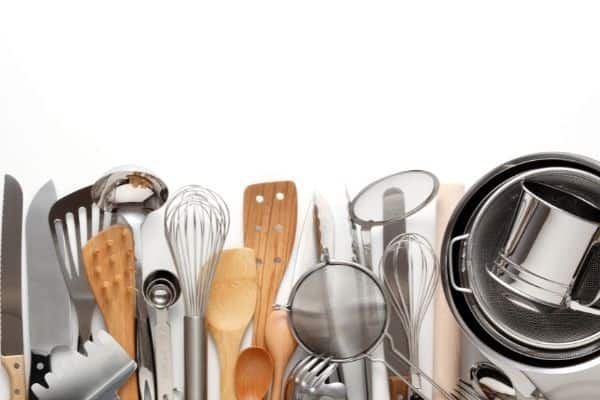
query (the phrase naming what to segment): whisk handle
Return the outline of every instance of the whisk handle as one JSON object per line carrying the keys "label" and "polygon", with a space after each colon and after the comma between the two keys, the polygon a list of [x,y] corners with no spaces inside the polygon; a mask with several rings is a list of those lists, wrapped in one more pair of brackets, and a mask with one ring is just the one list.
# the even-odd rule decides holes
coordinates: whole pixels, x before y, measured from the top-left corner
{"label": "whisk handle", "polygon": [[207,341],[204,316],[184,316],[184,322],[185,372],[185,400],[207,400],[207,387],[206,383],[207,375],[207,357],[206,359]]}

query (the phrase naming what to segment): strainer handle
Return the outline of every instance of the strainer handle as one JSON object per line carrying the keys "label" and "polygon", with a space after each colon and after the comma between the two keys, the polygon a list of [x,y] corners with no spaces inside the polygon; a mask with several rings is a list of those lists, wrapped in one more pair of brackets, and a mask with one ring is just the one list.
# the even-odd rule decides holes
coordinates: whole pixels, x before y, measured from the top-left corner
{"label": "strainer handle", "polygon": [[600,309],[592,307],[591,306],[582,304],[577,301],[570,300],[568,304],[569,309],[594,315],[596,316],[600,316]]}
{"label": "strainer handle", "polygon": [[451,285],[454,290],[459,292],[464,293],[472,294],[473,292],[471,288],[462,287],[458,285],[455,279],[455,275],[453,262],[454,256],[454,248],[456,243],[466,240],[469,236],[469,234],[464,234],[453,238],[450,240],[448,252],[448,258],[449,274]]}

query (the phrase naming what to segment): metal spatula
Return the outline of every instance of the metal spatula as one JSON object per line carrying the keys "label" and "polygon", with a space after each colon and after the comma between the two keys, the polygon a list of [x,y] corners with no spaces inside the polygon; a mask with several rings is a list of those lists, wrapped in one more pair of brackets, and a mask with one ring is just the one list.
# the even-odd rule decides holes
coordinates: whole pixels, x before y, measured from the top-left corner
{"label": "metal spatula", "polygon": [[91,185],[70,194],[60,199],[51,207],[48,218],[56,252],[70,296],[76,310],[79,327],[79,343],[81,344],[90,338],[92,318],[96,303],[85,273],[81,252],[83,245],[93,236],[105,227],[115,223],[116,216],[99,209],[94,203],[91,196]]}
{"label": "metal spatula", "polygon": [[87,341],[84,345],[87,356],[71,350],[67,354],[57,353],[52,353],[51,360],[54,370],[45,376],[46,381],[50,387],[46,388],[38,384],[33,385],[31,389],[35,393],[39,400],[64,400],[68,399],[87,400],[114,400],[118,399],[116,392],[135,369],[136,364],[119,344],[105,331],[99,331],[96,335],[94,342]]}

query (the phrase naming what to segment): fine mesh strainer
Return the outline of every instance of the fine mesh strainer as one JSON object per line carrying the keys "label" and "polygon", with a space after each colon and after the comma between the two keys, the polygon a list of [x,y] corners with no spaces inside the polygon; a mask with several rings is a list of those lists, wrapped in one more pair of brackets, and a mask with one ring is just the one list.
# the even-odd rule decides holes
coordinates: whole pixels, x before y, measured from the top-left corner
{"label": "fine mesh strainer", "polygon": [[[600,178],[582,171],[568,168],[545,168],[526,172],[509,179],[490,194],[468,223],[467,234],[454,238],[450,246],[461,252],[457,277],[451,276],[454,290],[465,292],[467,303],[472,313],[485,330],[497,340],[514,351],[540,360],[567,360],[586,356],[600,349],[600,318],[567,309],[555,309],[530,303],[528,309],[514,303],[521,300],[513,296],[486,273],[486,267],[495,261],[504,242],[521,192],[521,181],[526,178],[553,185],[577,194],[583,198],[591,199],[600,197]],[[600,283],[600,253],[592,256],[586,266],[578,295],[584,299],[592,299]],[[457,242],[463,242],[459,249]]]}

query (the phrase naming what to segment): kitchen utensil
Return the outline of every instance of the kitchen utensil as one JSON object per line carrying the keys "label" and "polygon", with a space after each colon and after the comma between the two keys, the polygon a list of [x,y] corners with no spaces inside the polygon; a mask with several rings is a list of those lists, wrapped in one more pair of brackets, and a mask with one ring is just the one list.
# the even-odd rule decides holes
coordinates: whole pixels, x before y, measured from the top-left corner
{"label": "kitchen utensil", "polygon": [[51,208],[48,217],[55,250],[70,297],[75,307],[79,330],[79,350],[86,351],[82,346],[85,341],[91,337],[91,322],[96,303],[85,273],[81,253],[82,246],[93,236],[105,228],[115,223],[117,219],[116,215],[99,209],[93,202],[91,195],[91,185],[59,199]]}
{"label": "kitchen utensil", "polygon": [[108,212],[112,212],[124,218],[132,230],[134,241],[137,271],[136,282],[137,291],[136,330],[136,346],[137,358],[140,362],[138,373],[141,393],[148,393],[148,400],[155,400],[155,369],[153,361],[153,351],[147,305],[143,298],[142,291],[142,271],[140,262],[142,258],[142,241],[141,228],[148,214],[162,206],[168,198],[168,189],[165,183],[151,171],[139,166],[128,165],[114,168],[109,171],[92,186],[92,198],[100,208]]}
{"label": "kitchen utensil", "polygon": [[[364,359],[382,363],[391,369],[385,360],[373,357],[370,353],[386,338],[393,343],[391,337],[386,331],[388,320],[388,310],[383,288],[373,273],[358,264],[327,259],[306,274],[295,284],[285,308],[288,312],[288,319],[297,342],[308,352],[341,363]],[[427,380],[436,389],[443,393],[446,399],[452,398],[417,366],[400,353],[396,351],[398,357],[408,364],[416,374]],[[409,387],[422,398],[427,398],[418,387],[405,380]],[[327,294],[322,291],[322,281],[328,281]],[[348,296],[348,291],[352,291],[353,296]],[[399,375],[397,371],[391,370],[394,374]]]}
{"label": "kitchen utensil", "polygon": [[[134,247],[132,234],[129,228],[123,225],[114,225],[104,230],[93,237],[84,245],[82,252],[86,274],[91,288],[103,317],[108,331],[133,359],[136,355],[135,326],[136,299]],[[122,400],[134,400],[138,399],[137,377],[133,374],[119,391],[119,395]]]}
{"label": "kitchen utensil", "polygon": [[0,240],[0,359],[3,367],[8,375],[10,383],[10,400],[25,400],[27,396],[23,342],[23,333],[21,279],[21,245],[23,200],[21,187],[15,178],[9,175],[4,175],[1,189],[0,210],[1,229]]}
{"label": "kitchen utensil", "polygon": [[567,308],[600,316],[600,310],[591,306],[600,299],[600,287],[592,300],[582,304],[575,299],[572,294],[586,265],[589,256],[594,254],[593,247],[600,245],[600,208],[582,198],[560,188],[531,180],[521,181],[522,194],[506,241],[496,262],[486,268],[492,278],[512,292],[528,300],[552,307]]}
{"label": "kitchen utensil", "polygon": [[[455,208],[444,235],[441,260],[443,288],[451,311],[469,342],[486,357],[502,367],[523,394],[528,394],[531,388],[514,373],[523,370],[543,392],[559,399],[594,399],[600,388],[600,381],[595,379],[600,370],[599,360],[600,348],[597,335],[600,330],[597,317],[565,309],[553,309],[551,313],[536,313],[516,306],[505,297],[507,291],[486,273],[485,266],[496,259],[504,240],[521,192],[520,182],[525,178],[559,186],[591,201],[600,197],[600,162],[580,155],[561,153],[527,154],[498,165],[472,185]],[[545,347],[527,345],[504,332],[499,325],[521,333],[529,343],[533,339],[542,343],[565,345],[570,349],[552,350]],[[486,303],[479,303],[475,295],[454,290],[451,284],[450,273],[459,286],[470,288],[469,279],[483,289]],[[599,277],[597,263],[589,263],[589,272],[582,279],[589,280],[591,288],[597,288],[594,279]],[[465,234],[470,234],[469,239],[455,245],[450,258],[450,240]],[[587,298],[592,298],[597,290],[591,290]],[[493,313],[492,319],[487,317],[484,310]],[[478,219],[478,230],[473,224]],[[475,250],[469,254],[468,248]]]}
{"label": "kitchen utensil", "polygon": [[[398,316],[409,340],[409,348],[408,357],[413,364],[419,365],[419,338],[423,320],[435,293],[436,288],[439,281],[439,265],[433,249],[427,240],[421,235],[414,233],[405,233],[394,238],[386,247],[380,263],[380,275],[383,282],[384,291],[392,312]],[[418,387],[422,387],[419,374],[413,374],[412,383]],[[409,285],[405,285],[402,280],[405,276],[402,268],[408,268]],[[393,332],[388,331],[387,335],[391,336]]]}
{"label": "kitchen utensil", "polygon": [[214,274],[229,227],[229,211],[221,196],[208,189],[194,185],[181,188],[167,204],[165,212],[165,232],[174,263],[181,283],[185,310],[184,324],[185,360],[185,400],[206,399],[206,333],[204,328],[206,308]]}
{"label": "kitchen utensil", "polygon": [[33,384],[32,390],[40,400],[66,400],[70,399],[85,400],[114,400],[118,398],[116,392],[135,370],[136,364],[122,347],[105,331],[98,331],[94,338],[94,342],[89,341],[84,344],[86,355],[73,351],[66,355],[62,354],[58,357],[53,353],[51,357],[52,372],[46,374],[45,379],[50,387],[46,388],[39,384]]}
{"label": "kitchen utensil", "polygon": [[169,317],[168,308],[172,306],[179,298],[181,293],[181,289],[178,278],[171,272],[167,270],[155,270],[146,277],[143,284],[143,291],[145,300],[155,310],[155,322],[153,326],[155,355],[157,359],[156,368],[157,387],[158,399],[163,400],[172,400],[175,391],[175,387],[173,383],[173,370],[171,328],[169,322]]}
{"label": "kitchen utensil", "polygon": [[459,379],[458,383],[452,394],[453,398],[457,400],[504,400],[506,399],[489,398],[485,397],[481,397],[474,389],[471,384],[461,379]]}
{"label": "kitchen utensil", "polygon": [[270,354],[264,348],[252,346],[241,352],[236,362],[234,383],[235,385],[235,392],[238,400],[256,400],[263,399],[269,390],[272,382],[274,370],[273,361]]}
{"label": "kitchen utensil", "polygon": [[[600,178],[585,171],[560,166],[528,170],[510,177],[500,182],[481,199],[477,201],[478,208],[472,211],[461,232],[448,241],[448,251],[445,256],[452,261],[446,267],[454,271],[448,282],[453,291],[460,294],[471,315],[485,332],[492,337],[492,341],[511,351],[510,357],[527,363],[542,366],[549,360],[556,366],[582,358],[600,350],[600,325],[595,316],[567,309],[558,309],[528,302],[529,308],[523,308],[524,299],[501,285],[488,274],[486,267],[496,262],[509,231],[512,218],[517,208],[522,190],[521,181],[528,180],[558,186],[585,198],[600,196]],[[598,263],[593,257],[579,287],[591,289],[582,291],[578,296],[591,301],[597,292]],[[461,259],[456,263],[455,257],[459,254]]]}
{"label": "kitchen utensil", "polygon": [[[438,286],[434,300],[434,351],[433,377],[446,391],[451,391],[460,374],[462,337],[459,326],[454,318],[445,298],[442,287]],[[436,212],[436,247],[437,255],[441,257],[441,247],[446,227],[454,208],[464,194],[464,184],[441,184],[438,194]],[[441,400],[438,394],[434,393],[434,400]]]}
{"label": "kitchen utensil", "polygon": [[288,325],[286,312],[281,310],[275,310],[270,313],[266,323],[265,336],[266,347],[273,358],[274,366],[274,378],[270,398],[274,400],[281,400],[282,396],[283,380],[285,369],[289,361],[297,346],[297,344],[290,330]]}
{"label": "kitchen utensil", "polygon": [[[438,179],[430,172],[419,170],[411,170],[397,173],[380,179],[368,185],[360,191],[348,205],[351,226],[354,231],[353,238],[353,247],[359,262],[371,270],[375,263],[372,258],[371,239],[371,228],[405,219],[421,210],[434,198],[438,190],[439,184]],[[404,199],[404,213],[400,215],[394,215],[393,219],[386,220],[383,216],[381,208],[373,205],[380,204],[385,192],[391,188],[402,191]]]}
{"label": "kitchen utensil", "polygon": [[302,392],[314,395],[338,367],[337,363],[333,362],[329,359],[311,355],[306,357],[299,363],[290,374],[293,378],[296,393],[302,393]]}
{"label": "kitchen utensil", "polygon": [[545,400],[545,396],[536,388],[534,392],[530,396],[526,396],[518,392],[511,380],[505,373],[492,363],[486,362],[478,362],[472,366],[469,373],[472,386],[476,393],[486,399],[515,400]]}
{"label": "kitchen utensil", "polygon": [[[405,214],[404,195],[401,189],[391,187],[387,189],[383,192],[383,220],[394,221],[383,225],[383,250],[392,242],[395,237],[406,232],[406,219],[397,219]],[[396,282],[402,289],[403,293],[410,294],[404,298],[407,308],[411,308],[410,283],[409,270],[407,256],[405,251],[400,251],[397,258],[398,266],[393,266],[390,259],[385,261],[383,272],[385,274],[394,270],[397,278]],[[395,344],[399,350],[404,354],[409,354],[409,341],[401,320],[396,313],[390,313],[389,331],[394,332]],[[393,352],[388,342],[384,342],[384,355],[386,360],[393,368],[401,373],[406,377],[410,376],[410,369],[403,363],[398,361]],[[400,392],[389,387],[392,394],[390,400],[398,400],[399,395],[403,399],[407,399],[408,393],[408,387],[402,383],[402,381],[394,377],[390,377],[390,381],[397,382],[401,384],[394,384],[393,387],[406,390],[406,392]]]}
{"label": "kitchen utensil", "polygon": [[[26,237],[27,267],[29,302],[29,327],[31,354],[30,371],[30,386],[36,383],[46,386],[44,378],[45,374],[51,371],[50,356],[53,349],[57,347],[72,350],[77,345],[73,341],[71,317],[71,305],[65,283],[62,277],[56,256],[47,219],[50,208],[56,200],[56,194],[54,183],[50,180],[34,195],[28,210],[26,220]],[[29,400],[37,400],[35,395],[30,389]]]}
{"label": "kitchen utensil", "polygon": [[297,196],[295,184],[290,181],[262,183],[248,186],[244,192],[244,246],[255,250],[258,269],[258,294],[255,311],[254,321],[253,346],[265,347],[265,329],[267,318],[270,313],[280,284],[285,272],[294,243],[297,215]]}
{"label": "kitchen utensil", "polygon": [[254,314],[254,308],[257,296],[257,272],[255,255],[253,249],[244,248],[228,249],[223,251],[215,272],[206,313],[206,324],[218,350],[220,369],[220,400],[235,400],[234,376],[235,370],[235,364],[244,334]]}

